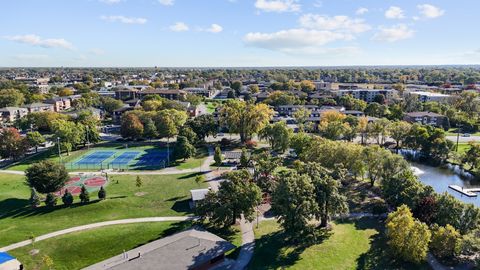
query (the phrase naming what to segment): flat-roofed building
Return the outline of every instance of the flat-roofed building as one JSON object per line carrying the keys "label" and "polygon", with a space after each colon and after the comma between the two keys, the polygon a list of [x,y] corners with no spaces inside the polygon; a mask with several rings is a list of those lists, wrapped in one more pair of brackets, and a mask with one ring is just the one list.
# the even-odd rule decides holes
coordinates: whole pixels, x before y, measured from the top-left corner
{"label": "flat-roofed building", "polygon": [[27,109],[29,113],[38,112],[43,112],[50,111],[54,112],[55,111],[54,106],[55,105],[43,103],[31,103],[33,104],[29,104],[22,106]]}
{"label": "flat-roofed building", "polygon": [[417,123],[425,125],[430,125],[438,127],[443,127],[448,126],[447,121],[448,123],[448,118],[445,116],[436,113],[430,112],[408,112],[410,113],[405,113],[404,118],[405,121],[412,123]]}
{"label": "flat-roofed building", "polygon": [[416,96],[420,102],[430,102],[432,101],[437,102],[444,103],[448,102],[451,97],[450,95],[438,93],[422,91],[415,91],[417,92],[412,92],[406,93],[409,95]]}
{"label": "flat-roofed building", "polygon": [[28,114],[28,109],[24,108],[16,107],[3,107],[5,108],[0,108],[0,119],[1,123],[12,123],[22,118]]}
{"label": "flat-roofed building", "polygon": [[362,100],[368,103],[374,102],[375,101],[375,97],[379,95],[383,95],[384,96],[386,101],[389,102],[397,98],[397,90],[393,89],[352,89],[350,90],[337,90],[331,91],[333,95],[339,97],[347,95],[351,95],[354,98]]}
{"label": "flat-roofed building", "polygon": [[195,270],[206,270],[218,267],[225,262],[225,253],[236,248],[233,244],[209,232],[196,229],[191,229],[154,241],[118,255],[106,260],[90,266],[83,270],[104,270],[108,269],[115,270],[155,270],[159,269],[172,270],[182,270],[186,269]]}

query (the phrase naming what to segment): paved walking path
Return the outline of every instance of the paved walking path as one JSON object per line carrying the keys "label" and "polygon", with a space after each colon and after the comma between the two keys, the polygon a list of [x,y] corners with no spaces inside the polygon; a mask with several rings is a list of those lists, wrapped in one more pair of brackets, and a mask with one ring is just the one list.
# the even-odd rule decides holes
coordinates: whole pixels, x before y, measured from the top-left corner
{"label": "paved walking path", "polygon": [[234,270],[242,270],[246,268],[253,256],[255,244],[255,239],[253,229],[253,224],[245,220],[243,216],[240,221],[240,225],[242,236],[242,247],[233,267]]}
{"label": "paved walking path", "polygon": [[[170,216],[168,217],[154,217],[138,218],[115,220],[95,223],[84,225],[74,227],[50,233],[39,236],[35,238],[35,242],[36,242],[74,232],[82,231],[101,227],[114,225],[127,224],[139,223],[152,222],[180,221],[194,220],[198,217],[186,216]],[[33,242],[31,239],[16,243],[0,248],[0,252],[5,252],[11,250],[29,245]]]}

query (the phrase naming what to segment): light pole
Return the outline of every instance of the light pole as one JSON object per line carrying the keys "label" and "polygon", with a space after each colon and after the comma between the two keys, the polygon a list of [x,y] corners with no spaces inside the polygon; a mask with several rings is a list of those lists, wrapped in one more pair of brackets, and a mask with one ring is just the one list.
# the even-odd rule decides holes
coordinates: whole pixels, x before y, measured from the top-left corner
{"label": "light pole", "polygon": [[58,149],[59,161],[60,165],[62,162],[61,154],[60,143],[60,137],[57,137],[57,143]]}
{"label": "light pole", "polygon": [[90,142],[89,141],[89,126],[88,125],[84,126],[86,127],[86,133],[87,145],[87,149],[89,149]]}
{"label": "light pole", "polygon": [[458,152],[459,144],[459,139],[462,126],[459,125],[457,129],[457,137],[456,148],[456,152]]}

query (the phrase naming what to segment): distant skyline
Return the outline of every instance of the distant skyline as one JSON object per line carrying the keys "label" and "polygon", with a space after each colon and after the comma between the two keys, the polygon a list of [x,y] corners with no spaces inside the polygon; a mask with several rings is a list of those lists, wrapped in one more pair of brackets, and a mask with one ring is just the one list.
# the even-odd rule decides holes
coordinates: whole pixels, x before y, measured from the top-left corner
{"label": "distant skyline", "polygon": [[480,1],[462,0],[412,0],[406,1],[348,0],[161,0],[6,0],[2,2],[2,15],[0,19],[0,67],[7,67],[179,67],[345,66],[396,65],[473,65],[480,63],[480,37],[475,30]]}

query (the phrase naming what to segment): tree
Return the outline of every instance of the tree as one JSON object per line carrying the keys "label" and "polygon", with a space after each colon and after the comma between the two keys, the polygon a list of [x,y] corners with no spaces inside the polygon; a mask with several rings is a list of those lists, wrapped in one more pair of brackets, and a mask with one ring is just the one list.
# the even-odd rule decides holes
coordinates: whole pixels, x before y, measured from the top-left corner
{"label": "tree", "polygon": [[32,208],[36,208],[41,205],[40,204],[41,202],[40,197],[37,192],[35,188],[31,187],[31,195],[29,201]]}
{"label": "tree", "polygon": [[462,160],[462,162],[471,166],[472,170],[476,170],[480,169],[480,144],[476,144],[470,141],[469,146],[470,148],[466,151]]}
{"label": "tree", "polygon": [[31,147],[35,147],[35,151],[38,152],[38,146],[44,143],[45,143],[45,139],[38,131],[34,131],[32,132],[28,132],[26,136],[28,144]]}
{"label": "tree", "polygon": [[70,96],[74,94],[74,91],[72,89],[68,88],[63,88],[59,90],[57,94],[61,97],[66,96]]}
{"label": "tree", "polygon": [[25,100],[25,97],[23,93],[18,90],[14,89],[3,89],[1,90],[0,91],[0,108],[7,107],[17,107],[23,104]]}
{"label": "tree", "polygon": [[218,129],[218,125],[215,120],[211,114],[204,114],[199,116],[198,116],[191,120],[187,121],[186,125],[190,127],[192,131],[196,133],[198,139],[203,141],[207,136],[213,136],[217,134]]}
{"label": "tree", "polygon": [[311,91],[315,90],[315,85],[312,81],[306,80],[304,80],[300,82],[300,89],[305,92],[313,92]]}
{"label": "tree", "polygon": [[318,205],[318,211],[315,216],[321,221],[320,227],[327,227],[331,215],[348,213],[348,208],[346,196],[341,195],[339,189],[340,185],[340,181],[333,179],[328,171],[317,163],[307,163],[302,170],[310,177],[315,188],[315,199]]}
{"label": "tree", "polygon": [[284,121],[281,121],[276,123],[265,126],[265,128],[260,131],[260,138],[265,139],[268,141],[272,149],[279,152],[283,153],[289,148],[291,136],[292,136],[293,132],[290,128],[289,129]]}
{"label": "tree", "polygon": [[259,86],[256,84],[252,84],[251,86],[250,84],[248,88],[249,90],[252,94],[256,94],[256,93],[260,92]]}
{"label": "tree", "polygon": [[49,207],[53,207],[56,206],[57,202],[57,197],[52,193],[48,193],[45,200],[45,205]]}
{"label": "tree", "polygon": [[83,125],[79,123],[77,124],[73,122],[59,119],[52,122],[52,129],[54,133],[54,138],[59,138],[60,143],[60,147],[67,152],[67,155],[69,155],[72,149],[84,141],[85,135],[85,131]]}
{"label": "tree", "polygon": [[426,196],[422,198],[421,198],[414,211],[414,216],[418,218],[420,221],[424,222],[429,225],[433,223],[437,214],[436,212],[437,210],[437,200],[435,196]]}
{"label": "tree", "polygon": [[90,196],[88,191],[84,185],[82,185],[81,190],[81,192],[79,196],[81,203],[88,203],[90,200]]}
{"label": "tree", "polygon": [[241,89],[242,85],[242,82],[240,81],[235,81],[231,83],[230,87],[234,90],[235,90],[236,93],[239,93]]}
{"label": "tree", "polygon": [[397,150],[406,139],[410,131],[411,126],[412,125],[407,122],[403,121],[394,121],[396,122],[391,122],[388,128],[390,132],[390,137],[395,140],[396,144],[396,148]]}
{"label": "tree", "polygon": [[58,164],[51,161],[45,160],[34,164],[27,168],[25,172],[27,184],[29,187],[34,188],[39,192],[44,194],[48,193],[52,193],[57,191],[62,188],[69,179],[68,173],[63,165]]}
{"label": "tree", "polygon": [[179,128],[184,125],[187,119],[187,115],[184,111],[180,111],[175,109],[166,109],[161,111],[160,111],[155,115],[154,119],[157,129],[160,138],[165,138],[169,139],[173,137],[178,134]]}
{"label": "tree", "polygon": [[64,205],[69,206],[73,204],[74,199],[72,194],[66,189],[62,197],[62,201]]}
{"label": "tree", "polygon": [[337,111],[331,110],[332,111],[327,111],[323,113],[321,119],[319,127],[320,134],[324,137],[328,139],[335,140],[340,139],[344,133],[346,124],[344,121],[346,117],[345,115]]}
{"label": "tree", "polygon": [[220,113],[221,117],[220,119],[222,123],[226,124],[230,132],[240,133],[241,142],[243,143],[250,139],[252,135],[260,131],[269,123],[270,119],[273,115],[273,111],[265,104],[254,104],[250,102],[247,103],[240,100],[228,100],[222,108]]}
{"label": "tree", "polygon": [[122,115],[121,128],[121,133],[122,137],[126,138],[137,139],[142,137],[144,131],[144,127],[137,115],[136,115],[132,113],[128,113],[123,116]]}
{"label": "tree", "polygon": [[197,142],[197,136],[195,132],[187,125],[185,125],[180,128],[179,133],[178,135],[181,136],[186,137],[189,143],[194,144]]}
{"label": "tree", "polygon": [[270,194],[273,192],[276,181],[275,171],[282,163],[280,158],[272,156],[269,151],[264,150],[263,152],[257,153],[252,156],[252,161],[254,170],[254,174],[253,176],[254,180],[258,186],[262,189],[262,191],[266,192]]}
{"label": "tree", "polygon": [[317,212],[318,214],[318,205],[315,200],[315,187],[308,175],[301,175],[294,171],[290,171],[286,172],[283,172],[279,177],[278,183],[272,195],[272,211],[279,217],[279,221],[285,232],[295,240],[300,241],[305,234],[311,231],[308,223]]}
{"label": "tree", "polygon": [[433,230],[432,236],[432,240],[430,246],[432,253],[436,256],[440,258],[452,258],[457,252],[458,244],[461,238],[460,233],[456,231],[454,227],[448,224],[444,227],[440,226],[435,226]]}
{"label": "tree", "polygon": [[215,164],[216,166],[220,166],[222,163],[222,155],[220,147],[217,145],[215,148],[214,154],[214,158]]}
{"label": "tree", "polygon": [[413,218],[413,216],[410,210],[406,205],[401,205],[396,211],[389,214],[386,223],[386,234],[388,239],[388,243],[396,255],[408,262],[418,263],[424,261],[427,255],[431,234],[427,225]]}
{"label": "tree", "polygon": [[142,178],[138,175],[137,174],[136,181],[136,187],[139,188],[143,185],[143,183]]}
{"label": "tree", "polygon": [[105,200],[107,195],[106,191],[102,185],[100,189],[98,192],[98,196],[99,200]]}
{"label": "tree", "polygon": [[375,102],[379,104],[385,104],[386,100],[385,96],[383,94],[379,94],[375,96],[373,100],[373,102]]}
{"label": "tree", "polygon": [[241,218],[242,214],[246,220],[251,221],[255,218],[255,208],[261,201],[261,191],[253,182],[247,170],[244,170],[230,172],[226,176],[227,181],[223,181],[220,185],[218,192],[210,191],[207,195],[204,200],[200,202],[197,208],[197,212],[204,220],[207,219],[216,227],[226,227],[235,223],[236,219]]}
{"label": "tree", "polygon": [[299,133],[293,134],[291,138],[290,147],[294,150],[296,155],[298,156],[302,155],[303,152],[310,147],[312,141],[312,137],[306,133],[300,132]]}
{"label": "tree", "polygon": [[16,159],[23,155],[26,152],[28,144],[27,144],[25,139],[23,139],[17,129],[13,128],[0,128],[0,156],[4,158],[9,158]]}
{"label": "tree", "polygon": [[301,107],[301,108],[296,111],[295,111],[293,115],[298,125],[299,129],[301,132],[306,131],[306,125],[307,121],[311,114],[311,111],[303,107]]}
{"label": "tree", "polygon": [[248,167],[250,158],[248,157],[250,156],[247,151],[246,148],[242,148],[242,150],[240,158],[240,165],[242,168],[246,168]]}
{"label": "tree", "polygon": [[112,115],[114,111],[119,109],[123,107],[124,105],[124,103],[120,100],[110,97],[102,97],[101,100],[102,105],[105,111],[111,115]]}
{"label": "tree", "polygon": [[177,136],[177,141],[174,148],[173,153],[175,159],[182,159],[185,161],[186,159],[194,156],[196,151],[195,147],[191,144],[190,143],[186,137],[182,136]]}
{"label": "tree", "polygon": [[144,125],[144,130],[143,135],[146,139],[150,139],[150,140],[157,137],[158,135],[158,133],[155,124],[151,118],[147,118]]}

